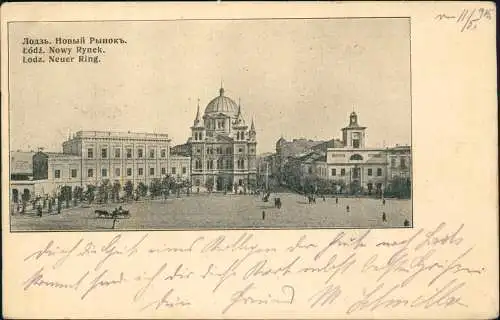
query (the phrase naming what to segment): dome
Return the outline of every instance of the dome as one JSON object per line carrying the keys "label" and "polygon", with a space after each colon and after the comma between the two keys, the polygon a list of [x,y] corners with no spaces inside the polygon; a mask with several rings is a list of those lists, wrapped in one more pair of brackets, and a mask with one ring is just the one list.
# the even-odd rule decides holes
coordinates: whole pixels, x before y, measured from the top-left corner
{"label": "dome", "polygon": [[219,96],[211,100],[208,104],[205,110],[205,114],[219,113],[223,113],[228,114],[232,116],[237,114],[238,110],[238,106],[231,98],[224,96],[224,89],[221,87]]}

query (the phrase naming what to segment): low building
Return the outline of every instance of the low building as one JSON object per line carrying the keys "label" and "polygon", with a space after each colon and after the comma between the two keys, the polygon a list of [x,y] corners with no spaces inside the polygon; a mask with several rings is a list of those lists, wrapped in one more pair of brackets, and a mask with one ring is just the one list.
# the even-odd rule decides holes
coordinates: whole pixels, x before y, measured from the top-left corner
{"label": "low building", "polygon": [[365,146],[365,133],[366,127],[359,126],[357,114],[353,112],[350,116],[349,124],[342,129],[342,140],[331,140],[333,147],[326,148],[326,152],[320,148],[287,158],[284,167],[285,183],[294,188],[300,188],[307,192],[313,192],[319,188],[333,190],[337,192],[361,193],[371,195],[392,194],[407,197],[411,195],[411,148],[407,146],[398,146],[390,148],[370,148]]}
{"label": "low building", "polygon": [[191,157],[180,154],[170,155],[170,140],[167,134],[122,132],[92,131],[80,131],[63,142],[63,152],[57,152],[15,153],[11,153],[11,202],[19,202],[25,199],[30,200],[34,197],[43,196],[57,196],[63,187],[70,188],[74,191],[78,187],[85,190],[89,185],[98,186],[104,182],[122,187],[130,181],[134,187],[141,183],[149,185],[156,179],[161,179],[169,175],[175,176],[178,180],[189,181],[191,174]]}
{"label": "low building", "polygon": [[171,154],[170,159],[170,170],[169,174],[177,180],[182,181],[190,182],[191,174],[191,157],[183,155],[175,154]]}

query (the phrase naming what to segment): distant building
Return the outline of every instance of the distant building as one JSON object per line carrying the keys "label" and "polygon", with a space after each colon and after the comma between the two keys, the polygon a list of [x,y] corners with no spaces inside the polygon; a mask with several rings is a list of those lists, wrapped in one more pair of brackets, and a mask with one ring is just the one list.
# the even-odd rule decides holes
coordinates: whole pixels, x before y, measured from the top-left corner
{"label": "distant building", "polygon": [[[386,190],[391,187],[391,183],[403,183],[411,189],[411,150],[410,146],[399,146],[388,148],[370,148],[365,145],[365,127],[359,125],[357,114],[353,112],[350,116],[348,126],[342,128],[342,140],[332,140],[333,147],[327,147],[326,152],[322,150],[311,150],[288,158],[283,168],[286,184],[304,187],[307,181],[315,181],[314,178],[334,182],[338,192],[363,192],[369,194],[381,195]],[[314,184],[308,187],[315,188]]]}
{"label": "distant building", "polygon": [[[88,185],[98,185],[107,179],[112,183],[118,181],[122,187],[129,180],[135,185],[141,182],[147,185],[154,179],[159,179],[173,172],[180,179],[189,180],[191,171],[189,157],[181,155],[170,156],[170,140],[167,134],[99,131],[80,131],[63,142],[63,153],[40,151],[31,155],[33,160],[29,161],[29,156],[19,157],[18,153],[12,154],[11,165],[15,170],[11,171],[12,200],[19,200],[19,193],[27,189],[31,195],[56,195],[62,186],[69,186],[73,189],[78,186],[84,189]],[[27,175],[29,181],[24,181],[30,186],[15,188],[17,182],[14,178]],[[32,170],[28,170],[31,162]]]}
{"label": "distant building", "polygon": [[328,148],[339,147],[343,147],[343,142],[337,139],[334,139],[326,141],[318,141],[306,139],[305,138],[295,139],[288,141],[282,137],[276,143],[275,164],[272,171],[274,176],[278,177],[279,181],[283,182],[285,173],[284,169],[289,159],[299,156],[311,151],[321,152],[325,153]]}
{"label": "distant building", "polygon": [[191,157],[191,171],[192,186],[200,188],[209,187],[214,190],[233,190],[235,185],[238,189],[256,184],[256,151],[257,143],[255,126],[253,120],[249,128],[243,117],[241,106],[236,104],[233,100],[224,94],[224,89],[220,87],[219,94],[208,103],[202,116],[199,104],[193,125],[191,129],[191,136],[185,145],[173,147],[178,152],[188,152]]}

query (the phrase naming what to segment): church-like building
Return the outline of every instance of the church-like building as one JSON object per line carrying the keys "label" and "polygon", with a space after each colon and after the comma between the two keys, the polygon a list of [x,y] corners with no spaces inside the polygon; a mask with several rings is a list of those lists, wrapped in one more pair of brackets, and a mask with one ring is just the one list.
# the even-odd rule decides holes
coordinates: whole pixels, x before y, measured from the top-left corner
{"label": "church-like building", "polygon": [[185,146],[191,157],[191,176],[193,188],[206,188],[221,191],[230,191],[250,189],[256,185],[256,149],[257,145],[255,125],[253,119],[249,127],[243,118],[241,105],[225,95],[224,89],[220,88],[219,95],[211,100],[206,107],[202,116],[200,112],[199,100],[196,116],[191,131],[191,135]]}

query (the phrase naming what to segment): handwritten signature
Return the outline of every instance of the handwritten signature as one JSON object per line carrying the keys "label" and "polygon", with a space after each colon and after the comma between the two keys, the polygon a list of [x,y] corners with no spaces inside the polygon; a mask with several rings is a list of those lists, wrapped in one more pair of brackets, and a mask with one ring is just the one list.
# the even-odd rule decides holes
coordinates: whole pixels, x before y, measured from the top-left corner
{"label": "handwritten signature", "polygon": [[435,16],[434,20],[443,21],[455,21],[456,24],[460,25],[460,32],[476,30],[478,26],[481,21],[490,20],[492,19],[493,9],[483,8],[477,9],[464,9],[457,15],[450,15],[442,13]]}

